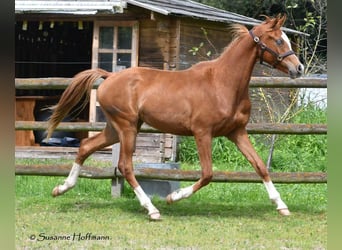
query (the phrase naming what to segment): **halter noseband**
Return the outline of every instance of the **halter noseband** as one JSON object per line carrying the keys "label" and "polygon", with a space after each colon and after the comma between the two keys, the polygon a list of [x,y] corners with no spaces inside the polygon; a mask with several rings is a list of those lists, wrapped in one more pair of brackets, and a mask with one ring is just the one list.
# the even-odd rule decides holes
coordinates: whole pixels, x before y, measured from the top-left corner
{"label": "halter noseband", "polygon": [[257,36],[255,36],[252,30],[249,30],[249,33],[253,39],[254,42],[259,46],[261,50],[260,57],[260,64],[262,64],[268,66],[270,65],[264,63],[263,54],[264,56],[265,51],[266,51],[273,55],[276,59],[275,63],[272,65],[274,69],[285,57],[295,54],[294,51],[290,50],[287,52],[283,54],[280,54],[269,48],[268,46],[259,40],[261,39]]}

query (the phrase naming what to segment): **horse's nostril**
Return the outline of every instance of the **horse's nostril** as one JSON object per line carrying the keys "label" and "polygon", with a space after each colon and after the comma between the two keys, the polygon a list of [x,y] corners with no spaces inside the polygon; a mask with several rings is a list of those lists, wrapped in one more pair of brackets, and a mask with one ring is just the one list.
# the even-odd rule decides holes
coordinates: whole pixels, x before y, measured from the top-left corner
{"label": "horse's nostril", "polygon": [[304,72],[304,66],[301,64],[300,63],[297,67],[297,72],[302,73]]}

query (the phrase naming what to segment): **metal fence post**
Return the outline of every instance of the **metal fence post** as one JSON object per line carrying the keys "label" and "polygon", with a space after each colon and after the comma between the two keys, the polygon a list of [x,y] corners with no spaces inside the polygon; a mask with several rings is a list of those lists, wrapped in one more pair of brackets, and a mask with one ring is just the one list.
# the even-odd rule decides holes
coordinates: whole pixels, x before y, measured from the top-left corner
{"label": "metal fence post", "polygon": [[[124,178],[118,177],[117,176],[112,179],[111,188],[111,193],[113,197],[120,197],[123,192],[124,184]],[[117,169],[119,159],[120,149],[120,143],[117,143],[112,146],[112,163],[115,170]]]}

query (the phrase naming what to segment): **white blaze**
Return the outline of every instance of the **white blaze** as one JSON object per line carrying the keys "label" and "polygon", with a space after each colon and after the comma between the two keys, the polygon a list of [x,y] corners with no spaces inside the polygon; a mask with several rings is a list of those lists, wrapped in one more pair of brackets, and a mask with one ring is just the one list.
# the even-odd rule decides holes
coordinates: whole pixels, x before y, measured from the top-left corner
{"label": "white blaze", "polygon": [[281,36],[283,40],[287,43],[291,51],[292,49],[291,44],[289,39],[287,35],[282,31],[282,35]]}

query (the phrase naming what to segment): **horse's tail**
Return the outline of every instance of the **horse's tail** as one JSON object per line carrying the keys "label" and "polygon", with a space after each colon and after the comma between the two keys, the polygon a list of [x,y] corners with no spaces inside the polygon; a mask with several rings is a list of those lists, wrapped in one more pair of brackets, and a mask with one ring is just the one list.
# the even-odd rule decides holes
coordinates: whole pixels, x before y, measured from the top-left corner
{"label": "horse's tail", "polygon": [[82,111],[89,102],[91,90],[96,80],[100,78],[106,78],[112,74],[107,71],[100,69],[90,69],[81,72],[75,75],[70,85],[66,88],[61,97],[58,103],[50,108],[53,112],[48,121],[47,134],[47,138],[50,138],[53,132],[58,125],[63,119],[77,104],[81,102],[82,98],[85,97],[82,102],[80,107],[77,108],[78,112]]}

